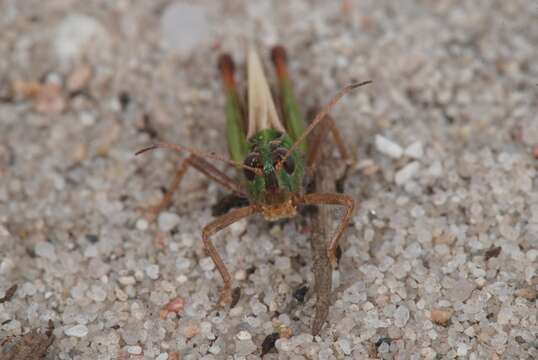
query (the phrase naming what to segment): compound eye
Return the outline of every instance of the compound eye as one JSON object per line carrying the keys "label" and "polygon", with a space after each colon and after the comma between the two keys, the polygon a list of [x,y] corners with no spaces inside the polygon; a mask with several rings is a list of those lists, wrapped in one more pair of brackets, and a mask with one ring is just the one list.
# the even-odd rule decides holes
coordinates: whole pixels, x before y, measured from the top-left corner
{"label": "compound eye", "polygon": [[[251,153],[245,158],[244,163],[244,165],[254,168],[262,169],[262,162],[260,154],[256,153]],[[248,181],[252,181],[256,178],[256,173],[249,169],[245,168],[243,169],[245,177]]]}
{"label": "compound eye", "polygon": [[[285,157],[288,151],[289,150],[283,147],[279,147],[273,151],[273,165],[275,165]],[[287,173],[291,175],[294,172],[295,168],[295,162],[293,156],[288,156],[284,162],[283,165],[284,169]]]}

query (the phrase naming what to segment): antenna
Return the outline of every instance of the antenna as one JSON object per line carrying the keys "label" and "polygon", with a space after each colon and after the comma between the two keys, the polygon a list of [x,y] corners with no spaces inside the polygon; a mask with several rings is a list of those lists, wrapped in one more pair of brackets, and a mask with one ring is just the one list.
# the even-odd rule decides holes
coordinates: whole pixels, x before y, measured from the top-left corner
{"label": "antenna", "polygon": [[326,116],[343,96],[347,94],[354,89],[372,83],[372,80],[362,82],[358,83],[353,83],[344,87],[322,108],[302,134],[295,142],[287,152],[285,156],[276,164],[275,168],[279,170],[288,157],[291,155],[306,138],[313,129],[322,121],[326,118]]}
{"label": "antenna", "polygon": [[248,166],[238,162],[229,159],[219,155],[215,152],[206,152],[195,149],[188,147],[176,144],[162,143],[158,143],[139,150],[134,154],[137,155],[159,148],[165,148],[174,150],[180,152],[187,152],[199,157],[212,159],[224,162],[229,164],[235,166],[250,170],[258,175],[262,175],[261,169]]}

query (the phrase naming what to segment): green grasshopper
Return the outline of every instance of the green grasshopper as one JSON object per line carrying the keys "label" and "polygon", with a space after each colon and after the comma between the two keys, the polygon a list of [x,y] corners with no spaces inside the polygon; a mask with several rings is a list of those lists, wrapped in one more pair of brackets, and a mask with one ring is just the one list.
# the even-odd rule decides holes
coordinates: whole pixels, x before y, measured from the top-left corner
{"label": "green grasshopper", "polygon": [[[341,89],[319,112],[309,124],[305,122],[294,95],[287,68],[287,56],[283,47],[277,46],[272,49],[271,56],[276,72],[281,109],[278,113],[259,57],[254,46],[250,45],[247,56],[248,96],[248,111],[244,111],[235,80],[235,65],[230,55],[224,53],[219,57],[218,64],[226,95],[226,129],[230,159],[213,152],[205,152],[180,145],[159,143],[140,150],[136,154],[159,148],[166,148],[190,154],[177,169],[174,180],[160,203],[149,209],[150,220],[171,203],[172,197],[188,168],[192,167],[239,196],[248,198],[250,205],[230,210],[203,228],[202,233],[203,245],[222,277],[224,285],[220,292],[218,306],[224,306],[231,302],[231,291],[232,279],[226,266],[210,239],[215,233],[240,220],[261,212],[266,220],[273,221],[296,216],[298,205],[339,205],[345,207],[345,212],[332,238],[327,245],[327,253],[332,265],[336,264],[336,251],[337,245],[349,222],[355,205],[352,197],[337,193],[304,193],[303,188],[305,172],[313,170],[320,153],[320,146],[327,132],[332,133],[341,155],[346,161],[350,159],[333,119],[328,115],[339,99],[353,89],[371,82],[354,83]],[[206,159],[220,160],[243,170],[243,180],[236,181],[209,163]],[[306,137],[319,125],[309,144],[305,143]]]}

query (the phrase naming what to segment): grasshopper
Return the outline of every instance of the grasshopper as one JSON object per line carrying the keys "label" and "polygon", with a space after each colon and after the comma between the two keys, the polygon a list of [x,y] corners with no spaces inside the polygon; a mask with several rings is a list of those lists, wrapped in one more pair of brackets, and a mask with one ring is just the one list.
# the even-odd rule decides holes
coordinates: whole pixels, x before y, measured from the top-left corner
{"label": "grasshopper", "polygon": [[[309,124],[305,122],[294,95],[287,67],[287,56],[284,48],[276,45],[270,53],[277,77],[277,85],[281,109],[277,110],[260,58],[254,46],[250,44],[247,54],[247,110],[243,109],[240,95],[235,80],[235,67],[232,57],[228,54],[219,55],[218,64],[226,97],[226,132],[230,159],[213,152],[206,152],[176,144],[159,143],[139,150],[136,155],[158,148],[166,148],[190,154],[177,169],[174,180],[161,201],[149,209],[149,218],[153,219],[171,203],[173,193],[177,190],[186,171],[192,167],[237,195],[248,199],[250,205],[230,210],[203,228],[202,233],[203,246],[215,264],[223,280],[223,284],[217,306],[222,307],[230,303],[232,279],[224,262],[210,239],[215,233],[244,218],[260,212],[268,222],[296,216],[298,205],[339,205],[346,209],[335,232],[327,246],[327,253],[332,265],[336,264],[336,252],[337,245],[348,224],[355,206],[353,198],[345,194],[333,193],[304,193],[303,188],[305,173],[313,170],[320,153],[320,145],[328,132],[332,133],[342,158],[347,161],[351,159],[329,112],[343,96],[353,89],[371,82],[354,83],[344,87],[324,106]],[[242,170],[242,180],[233,179],[211,164],[207,159],[222,161]],[[324,127],[317,130],[308,144],[305,139],[317,126]]]}

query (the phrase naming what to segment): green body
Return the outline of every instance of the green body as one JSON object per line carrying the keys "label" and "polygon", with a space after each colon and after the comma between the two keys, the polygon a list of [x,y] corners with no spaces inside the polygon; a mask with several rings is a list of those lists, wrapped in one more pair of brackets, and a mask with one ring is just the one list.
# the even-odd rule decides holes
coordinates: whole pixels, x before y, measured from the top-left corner
{"label": "green body", "polygon": [[[297,193],[302,192],[302,188],[304,173],[304,156],[307,148],[305,143],[301,144],[295,152],[290,156],[294,164],[294,171],[290,174],[282,168],[277,172],[274,167],[274,157],[273,152],[276,147],[283,147],[289,149],[305,130],[306,124],[295,99],[290,81],[286,79],[279,79],[278,86],[284,123],[287,133],[283,134],[272,128],[264,129],[259,131],[248,140],[247,135],[246,122],[244,118],[236,88],[226,88],[226,99],[227,139],[230,156],[235,161],[243,163],[246,157],[253,152],[260,154],[263,162],[263,171],[265,176],[257,176],[251,180],[244,178],[251,201],[269,205],[276,204],[286,201],[291,193]],[[269,182],[274,182],[275,177],[278,183],[278,189],[270,186]]]}
{"label": "green body", "polygon": [[243,162],[244,159],[249,150],[246,138],[246,125],[242,115],[239,99],[239,97],[235,88],[226,88],[226,128],[229,154],[232,159],[237,162]]}

